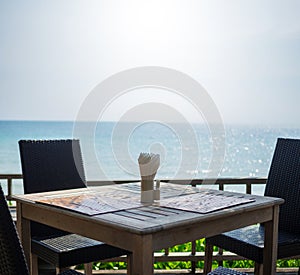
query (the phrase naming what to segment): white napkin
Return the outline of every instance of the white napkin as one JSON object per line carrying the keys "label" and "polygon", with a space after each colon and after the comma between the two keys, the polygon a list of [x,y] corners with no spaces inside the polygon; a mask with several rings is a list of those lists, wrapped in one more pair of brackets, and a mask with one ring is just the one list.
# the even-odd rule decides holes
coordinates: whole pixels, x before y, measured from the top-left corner
{"label": "white napkin", "polygon": [[160,164],[160,156],[159,154],[147,153],[140,153],[139,157],[138,159],[140,172],[142,185],[142,191],[154,190],[153,189],[153,182],[158,169]]}

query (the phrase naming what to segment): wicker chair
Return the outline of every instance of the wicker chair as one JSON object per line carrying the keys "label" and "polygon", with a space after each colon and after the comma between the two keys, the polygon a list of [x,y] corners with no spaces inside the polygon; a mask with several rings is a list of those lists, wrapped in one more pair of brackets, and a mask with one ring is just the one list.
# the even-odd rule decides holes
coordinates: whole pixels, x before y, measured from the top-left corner
{"label": "wicker chair", "polygon": [[[24,194],[69,189],[74,188],[87,188],[86,184],[82,157],[79,140],[48,140],[42,141],[24,140],[20,140],[19,145],[23,176]],[[104,260],[128,254],[128,251],[111,246],[101,242],[78,235],[69,233],[47,226],[32,221],[31,226],[32,241],[31,246],[32,254],[36,255],[32,264],[37,268],[37,257],[55,266],[58,273],[63,268],[80,264],[85,264],[86,274],[92,274],[92,266],[91,262]]]}
{"label": "wicker chair", "polygon": [[222,267],[218,267],[218,268],[209,273],[208,275],[248,275],[245,273],[243,273],[236,271],[226,268]]}
{"label": "wicker chair", "polygon": [[[29,275],[28,269],[23,250],[12,218],[1,186],[0,187],[0,243],[0,274],[11,275]],[[72,270],[67,271],[60,274],[63,275],[81,275],[83,274]]]}
{"label": "wicker chair", "polygon": [[[300,255],[300,163],[300,140],[294,139],[288,139],[278,138],[271,165],[265,190],[265,196],[278,197],[282,198],[286,201],[280,208],[279,214],[278,251],[278,259],[293,257]],[[255,275],[261,272],[263,264],[264,229],[263,225],[255,225],[235,230],[219,235],[211,237],[206,239],[205,258],[205,263],[204,274],[208,273],[211,269],[213,245],[229,251],[233,252],[246,258],[255,261]]]}

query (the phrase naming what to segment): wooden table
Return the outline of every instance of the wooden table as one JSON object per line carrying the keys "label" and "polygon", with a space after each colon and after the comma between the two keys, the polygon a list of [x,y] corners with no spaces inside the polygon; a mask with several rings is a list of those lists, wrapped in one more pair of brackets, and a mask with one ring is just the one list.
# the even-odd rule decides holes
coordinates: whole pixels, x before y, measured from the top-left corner
{"label": "wooden table", "polygon": [[270,275],[275,274],[277,254],[278,221],[279,205],[283,203],[283,199],[234,193],[212,190],[199,189],[195,187],[161,183],[161,200],[151,204],[140,204],[139,183],[130,184],[114,185],[24,195],[13,196],[17,203],[17,224],[27,260],[31,263],[30,244],[30,221],[34,221],[49,225],[66,231],[83,235],[131,251],[128,261],[128,274],[141,275],[153,274],[153,252],[163,248],[214,235],[227,231],[257,223],[265,223],[264,275]]}

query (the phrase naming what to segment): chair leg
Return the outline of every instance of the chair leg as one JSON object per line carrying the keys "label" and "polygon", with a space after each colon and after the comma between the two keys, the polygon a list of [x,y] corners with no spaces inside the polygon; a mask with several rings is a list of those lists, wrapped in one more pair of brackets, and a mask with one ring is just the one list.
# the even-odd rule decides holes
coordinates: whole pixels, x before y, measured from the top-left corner
{"label": "chair leg", "polygon": [[205,248],[204,264],[204,268],[203,273],[205,275],[209,273],[211,271],[212,267],[212,263],[213,249],[213,245],[209,244],[206,243]]}
{"label": "chair leg", "polygon": [[263,275],[263,264],[260,264],[255,262],[254,275]]}
{"label": "chair leg", "polygon": [[85,264],[84,265],[84,270],[86,275],[92,275],[92,271],[93,263],[87,263]]}
{"label": "chair leg", "polygon": [[31,274],[38,274],[38,259],[37,255],[31,253]]}

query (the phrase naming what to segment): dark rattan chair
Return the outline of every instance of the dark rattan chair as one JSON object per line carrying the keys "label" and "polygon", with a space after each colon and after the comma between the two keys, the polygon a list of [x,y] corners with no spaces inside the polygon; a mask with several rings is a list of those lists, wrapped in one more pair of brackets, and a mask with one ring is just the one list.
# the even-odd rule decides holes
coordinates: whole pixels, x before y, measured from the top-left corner
{"label": "dark rattan chair", "polygon": [[[0,188],[0,244],[0,275],[29,275],[28,269],[23,250],[12,218],[2,189],[1,185]],[[82,275],[82,273],[77,272],[73,270],[69,270],[66,272],[61,273],[61,275]]]}
{"label": "dark rattan chair", "polygon": [[207,274],[210,275],[248,275],[245,273],[243,273],[236,271],[226,268],[222,267],[218,267],[218,268]]}
{"label": "dark rattan chair", "polygon": [[[282,198],[286,201],[280,208],[279,214],[278,251],[278,259],[293,257],[300,255],[300,140],[294,139],[287,139],[279,138],[277,142],[268,176],[265,192],[265,196],[278,197]],[[264,234],[264,229],[263,225],[255,225],[235,230],[219,235],[211,237],[206,239],[205,264],[205,274],[211,270],[213,245],[235,253],[249,259],[255,261],[255,274],[258,274],[262,268],[263,258]]]}
{"label": "dark rattan chair", "polygon": [[[69,189],[74,188],[87,188],[86,183],[82,158],[79,140],[48,140],[42,141],[20,140],[19,145],[23,176],[24,194]],[[103,260],[128,254],[127,251],[78,235],[69,233],[47,226],[32,221],[31,226],[32,241],[31,246],[32,254],[57,267],[58,271],[62,268],[80,264]],[[91,264],[88,264],[86,270],[87,275],[91,273]],[[33,261],[33,264],[37,265],[37,261]]]}

